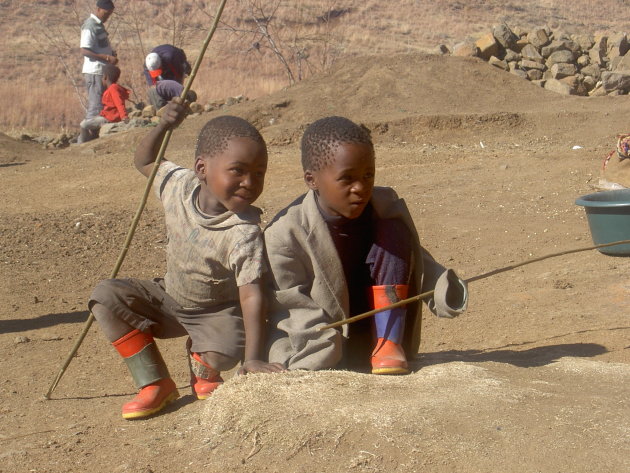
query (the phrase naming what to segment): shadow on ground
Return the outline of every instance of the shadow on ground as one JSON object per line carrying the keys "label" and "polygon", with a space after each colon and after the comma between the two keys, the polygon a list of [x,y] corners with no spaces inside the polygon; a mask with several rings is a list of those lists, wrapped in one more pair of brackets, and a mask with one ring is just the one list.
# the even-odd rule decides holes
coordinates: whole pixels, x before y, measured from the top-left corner
{"label": "shadow on ground", "polygon": [[81,312],[59,313],[42,315],[38,317],[29,319],[22,319],[0,320],[0,333],[9,333],[22,332],[50,327],[61,324],[72,323],[81,323],[87,320],[89,313],[88,311],[79,311]]}
{"label": "shadow on ground", "polygon": [[434,365],[458,361],[474,363],[489,362],[505,363],[520,367],[539,367],[554,362],[563,357],[594,357],[608,352],[607,348],[601,345],[592,343],[572,343],[537,347],[526,350],[491,349],[487,350],[454,350],[422,354],[412,363],[418,367]]}

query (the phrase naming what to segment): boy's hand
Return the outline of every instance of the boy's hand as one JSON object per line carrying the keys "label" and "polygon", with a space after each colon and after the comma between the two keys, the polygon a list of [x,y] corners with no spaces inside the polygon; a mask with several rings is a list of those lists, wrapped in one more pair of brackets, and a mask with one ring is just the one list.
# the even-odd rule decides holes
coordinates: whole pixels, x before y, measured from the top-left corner
{"label": "boy's hand", "polygon": [[189,112],[189,108],[187,102],[182,101],[181,97],[175,97],[165,106],[162,114],[161,121],[169,128],[175,128],[179,126]]}
{"label": "boy's hand", "polygon": [[244,362],[237,372],[238,375],[244,375],[250,373],[275,373],[287,371],[281,364],[277,363],[267,363],[260,360],[249,360]]}

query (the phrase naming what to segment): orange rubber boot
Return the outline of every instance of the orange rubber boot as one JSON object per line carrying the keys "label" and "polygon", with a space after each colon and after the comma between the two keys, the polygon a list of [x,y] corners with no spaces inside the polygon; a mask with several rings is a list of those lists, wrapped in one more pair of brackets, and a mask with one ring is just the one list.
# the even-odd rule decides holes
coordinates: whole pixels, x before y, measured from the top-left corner
{"label": "orange rubber boot", "polygon": [[200,400],[207,399],[212,393],[216,389],[224,382],[219,372],[203,361],[198,353],[191,353],[190,357],[191,379],[191,387],[194,395]]}
{"label": "orange rubber boot", "polygon": [[147,417],[161,411],[165,406],[179,397],[179,393],[169,373],[152,336],[136,329],[116,341],[112,344],[124,359],[131,373],[136,385],[141,390],[133,400],[123,405],[122,412],[122,417],[126,419],[134,419]]}
{"label": "orange rubber boot", "polygon": [[372,368],[372,374],[389,375],[408,374],[409,372],[406,357],[402,346],[387,339],[379,338],[372,354],[371,362]]}
{"label": "orange rubber boot", "polygon": [[[401,343],[403,338],[406,309],[402,307],[383,311],[375,314],[374,323],[377,341],[371,357],[372,374],[390,375],[405,374],[409,373],[407,361],[404,350]],[[384,285],[372,287],[373,305],[375,309],[386,307],[407,297],[408,285]]]}

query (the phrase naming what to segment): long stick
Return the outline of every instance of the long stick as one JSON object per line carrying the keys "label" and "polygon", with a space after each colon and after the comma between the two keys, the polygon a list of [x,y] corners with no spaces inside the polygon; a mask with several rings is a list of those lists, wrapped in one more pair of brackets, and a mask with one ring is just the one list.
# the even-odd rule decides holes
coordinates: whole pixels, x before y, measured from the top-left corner
{"label": "long stick", "polygon": [[[115,278],[126,256],[142,213],[144,209],[161,161],[163,158],[169,141],[172,134],[172,129],[169,129],[165,134],[151,173],[148,179],[142,199],[127,234],[126,238],[115,266],[110,276],[110,279]],[[212,26],[208,33],[189,77],[180,96],[184,100],[189,92],[209,43],[213,36],[227,0],[221,0]],[[74,356],[78,350],[89,330],[94,320],[94,315],[90,313],[85,323],[83,330],[50,387],[48,391],[44,396],[46,399],[50,399],[51,394],[58,384]]]}
{"label": "long stick", "polygon": [[[630,240],[623,240],[610,243],[600,244],[593,246],[569,250],[550,254],[493,270],[470,278],[465,281],[468,283],[487,278],[494,275],[509,271],[522,266],[554,257],[596,249],[625,244],[630,244]],[[404,306],[410,303],[422,300],[431,297],[435,292],[431,290],[409,298],[399,301],[388,306],[373,310],[351,317],[318,328],[318,331],[334,328],[360,320],[374,315],[380,312]]]}

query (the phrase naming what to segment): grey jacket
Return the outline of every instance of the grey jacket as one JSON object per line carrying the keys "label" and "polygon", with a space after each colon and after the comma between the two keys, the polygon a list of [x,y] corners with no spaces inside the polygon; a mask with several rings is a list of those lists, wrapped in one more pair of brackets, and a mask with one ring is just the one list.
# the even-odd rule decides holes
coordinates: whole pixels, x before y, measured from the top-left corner
{"label": "grey jacket", "polygon": [[[266,255],[270,270],[271,299],[269,311],[269,361],[283,363],[287,368],[313,370],[334,368],[342,358],[343,339],[348,336],[348,326],[320,331],[316,328],[349,317],[349,298],[342,265],[327,226],[318,209],[313,191],[309,191],[280,212],[266,228],[264,233]],[[381,218],[401,218],[409,228],[414,238],[414,255],[413,268],[409,291],[410,296],[433,290],[440,275],[445,274],[445,268],[436,262],[427,251],[421,248],[415,227],[405,203],[391,188],[375,187],[371,202],[377,216]],[[414,357],[418,351],[420,340],[421,318],[421,304],[417,302],[407,306],[407,319],[403,345],[408,357]],[[433,311],[436,301],[428,301]],[[446,298],[436,293],[433,298]],[[465,303],[455,312],[465,309]]]}

